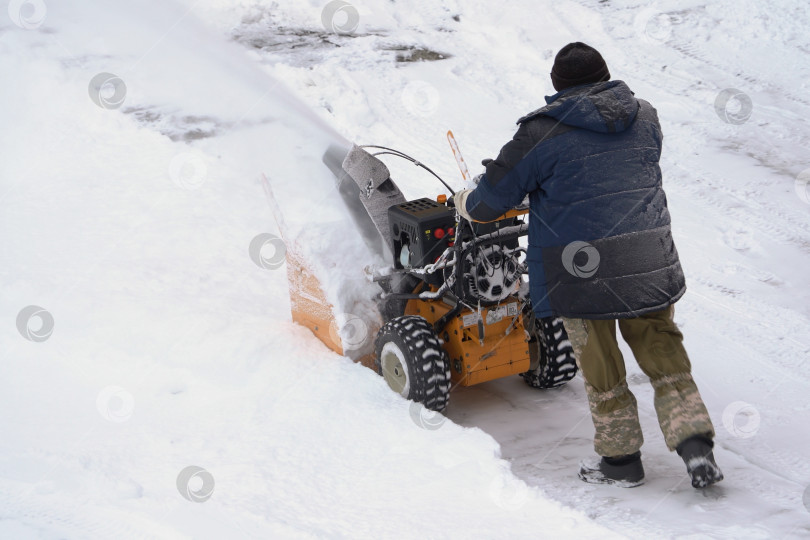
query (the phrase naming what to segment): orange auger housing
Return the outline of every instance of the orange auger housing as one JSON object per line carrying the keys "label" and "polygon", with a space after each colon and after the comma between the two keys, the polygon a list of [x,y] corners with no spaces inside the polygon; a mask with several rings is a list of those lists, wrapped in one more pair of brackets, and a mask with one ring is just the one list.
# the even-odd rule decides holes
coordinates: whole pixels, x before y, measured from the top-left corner
{"label": "orange auger housing", "polygon": [[[338,354],[345,356],[374,370],[373,338],[379,328],[375,322],[377,314],[364,314],[372,317],[361,317],[351,314],[340,314],[327,299],[323,287],[313,271],[295,249],[288,248],[286,253],[287,273],[289,288],[292,320],[308,329],[329,348]],[[350,336],[345,340],[340,336]]]}
{"label": "orange auger housing", "polygon": [[287,275],[289,286],[292,320],[297,323],[309,329],[329,348],[339,354],[344,355],[344,349],[338,333],[333,330],[336,325],[333,313],[335,309],[327,300],[322,287],[320,283],[301,257],[292,249],[288,248],[286,253]]}
{"label": "orange auger housing", "polygon": [[[292,320],[308,329],[331,350],[374,369],[373,338],[382,321],[374,300],[374,287],[354,287],[352,294],[340,294],[341,287],[333,288],[331,298],[326,292],[330,270],[339,261],[324,259],[313,245],[318,241],[317,231],[311,231],[306,228],[290,226],[279,206],[289,204],[294,197],[280,189],[274,189],[267,177],[263,175],[262,184],[284,244],[286,265]],[[327,224],[319,223],[319,228],[326,226],[355,229],[357,225],[351,216],[334,212]],[[362,264],[350,267],[343,273],[356,281],[367,282]],[[303,245],[310,249],[299,249]],[[337,192],[326,196],[336,196]]]}

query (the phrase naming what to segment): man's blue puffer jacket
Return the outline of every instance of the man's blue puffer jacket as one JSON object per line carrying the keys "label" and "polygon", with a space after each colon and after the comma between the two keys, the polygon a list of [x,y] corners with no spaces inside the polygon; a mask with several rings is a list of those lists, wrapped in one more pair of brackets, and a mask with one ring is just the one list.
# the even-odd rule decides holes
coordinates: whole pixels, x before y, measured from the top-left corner
{"label": "man's blue puffer jacket", "polygon": [[475,219],[487,222],[519,204],[528,193],[530,202],[528,262],[532,305],[538,317],[560,315],[572,318],[607,319],[634,317],[665,308],[679,299],[685,292],[685,280],[671,233],[670,220],[659,164],[663,138],[656,111],[648,102],[636,98],[623,81],[610,81],[573,87],[546,98],[547,105],[521,118],[514,139],[503,147],[497,159],[489,163],[477,188],[466,199],[466,210]]}

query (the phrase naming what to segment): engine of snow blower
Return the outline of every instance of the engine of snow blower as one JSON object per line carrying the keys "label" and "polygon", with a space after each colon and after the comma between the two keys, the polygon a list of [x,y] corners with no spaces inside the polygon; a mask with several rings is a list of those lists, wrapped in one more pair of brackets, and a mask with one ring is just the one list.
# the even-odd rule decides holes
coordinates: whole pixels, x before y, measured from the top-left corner
{"label": "engine of snow blower", "polygon": [[[407,201],[390,178],[387,168],[376,156],[390,154],[410,160],[435,176],[452,192],[448,185],[432,171],[412,158],[388,147],[353,147],[343,163],[343,170],[353,179],[363,206],[385,241],[393,260],[390,270],[376,278],[383,290],[380,309],[384,322],[374,341],[375,367],[393,390],[433,410],[441,411],[446,407],[451,387],[473,385],[519,373],[530,386],[543,389],[559,386],[573,378],[577,370],[572,349],[560,318],[536,319],[530,306],[525,251],[519,240],[528,234],[527,208],[514,209],[489,223],[471,222],[460,217],[444,195],[435,200],[424,198]],[[367,148],[381,149],[376,155],[368,153]]]}
{"label": "engine of snow blower", "polygon": [[[451,325],[439,335],[451,350],[453,381],[464,386],[498,377],[503,370],[497,367],[520,364],[520,373],[528,368],[528,353],[524,344],[516,344],[520,352],[515,358],[508,354],[512,329],[523,330],[519,318],[522,301],[518,296],[521,275],[526,272],[519,258],[524,249],[519,247],[518,237],[526,233],[526,228],[514,217],[506,217],[491,224],[456,222],[455,209],[425,198],[392,207],[389,212],[396,268],[420,276],[422,282],[413,292],[415,297],[410,299],[405,310],[406,314],[423,316],[431,322]],[[500,333],[493,327],[487,340],[486,329],[507,319],[514,323],[504,327]],[[490,344],[487,352],[476,350]],[[498,346],[489,342],[496,337]],[[522,332],[517,332],[518,339],[522,341]]]}

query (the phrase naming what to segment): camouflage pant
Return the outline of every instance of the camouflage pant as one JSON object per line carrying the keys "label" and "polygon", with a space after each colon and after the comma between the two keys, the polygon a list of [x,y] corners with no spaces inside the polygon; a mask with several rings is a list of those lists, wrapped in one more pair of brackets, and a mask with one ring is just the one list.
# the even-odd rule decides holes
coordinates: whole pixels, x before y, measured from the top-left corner
{"label": "camouflage pant", "polygon": [[[669,449],[674,450],[679,443],[692,435],[701,434],[714,437],[714,429],[691,374],[691,365],[682,343],[682,334],[673,321],[674,306],[636,318],[617,320],[623,338],[630,347],[641,369],[650,379],[655,392],[654,403],[659,423]],[[583,375],[596,433],[594,443],[596,452],[603,456],[619,456],[634,453],[642,447],[643,437],[638,418],[636,399],[627,386],[624,361],[616,339],[616,320],[562,319],[575,353],[578,365]]]}

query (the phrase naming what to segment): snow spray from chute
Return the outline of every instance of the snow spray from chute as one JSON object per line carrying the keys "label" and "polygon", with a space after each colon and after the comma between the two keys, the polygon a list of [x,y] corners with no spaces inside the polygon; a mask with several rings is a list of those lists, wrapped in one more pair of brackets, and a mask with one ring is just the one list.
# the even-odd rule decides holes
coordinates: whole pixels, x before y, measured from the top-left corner
{"label": "snow spray from chute", "polygon": [[[383,267],[391,257],[382,234],[387,227],[387,221],[378,229],[378,222],[370,218],[387,212],[387,204],[379,201],[389,172],[382,163],[321,126],[319,122],[307,122],[308,118],[295,114],[287,120],[298,129],[286,139],[272,140],[272,146],[289,148],[289,156],[275,169],[262,176],[262,183],[285,248],[292,320],[307,328],[330,349],[370,368],[374,365],[374,338],[382,323],[378,301],[382,289],[371,280],[369,269]],[[404,199],[397,189],[387,194],[390,204],[401,203]],[[356,171],[354,179],[343,167]],[[296,155],[303,156],[297,164]]]}
{"label": "snow spray from chute", "polygon": [[308,328],[329,348],[369,367],[374,363],[373,339],[382,323],[377,301],[380,289],[371,282],[369,269],[391,259],[391,244],[388,226],[388,207],[405,202],[405,198],[391,179],[387,166],[357,145],[350,148],[340,144],[331,144],[324,153],[321,160],[335,179],[330,187],[322,182],[318,189],[311,180],[304,181],[307,193],[321,193],[320,197],[306,196],[312,199],[310,212],[317,213],[328,207],[341,207],[340,220],[327,223],[325,227],[318,227],[320,240],[312,236],[313,229],[290,226],[272,184],[267,176],[263,176],[263,186],[285,244],[292,317],[294,321]]}

